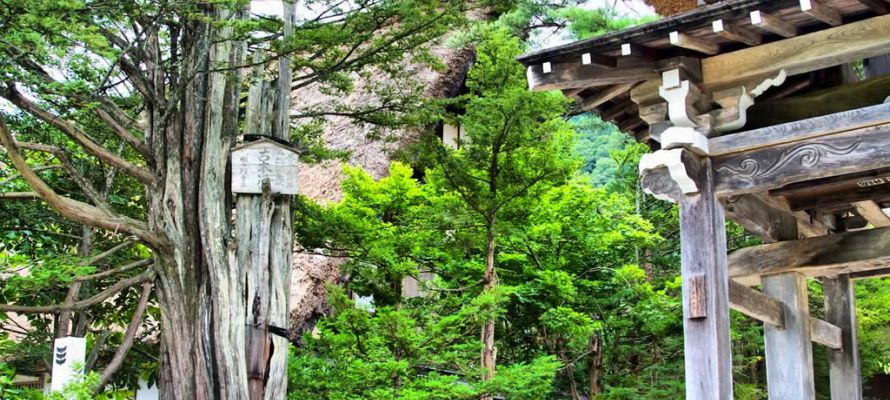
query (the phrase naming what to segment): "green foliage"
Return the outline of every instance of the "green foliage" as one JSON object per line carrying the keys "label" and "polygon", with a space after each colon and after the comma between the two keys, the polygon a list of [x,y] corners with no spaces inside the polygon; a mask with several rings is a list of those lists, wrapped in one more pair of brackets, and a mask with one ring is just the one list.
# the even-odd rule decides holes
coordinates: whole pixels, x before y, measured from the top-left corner
{"label": "green foliage", "polygon": [[567,7],[553,11],[554,17],[562,19],[568,22],[570,34],[575,39],[584,39],[623,29],[628,27],[653,21],[657,19],[657,16],[647,16],[640,18],[631,18],[616,15],[614,9],[607,8],[589,9],[577,7]]}

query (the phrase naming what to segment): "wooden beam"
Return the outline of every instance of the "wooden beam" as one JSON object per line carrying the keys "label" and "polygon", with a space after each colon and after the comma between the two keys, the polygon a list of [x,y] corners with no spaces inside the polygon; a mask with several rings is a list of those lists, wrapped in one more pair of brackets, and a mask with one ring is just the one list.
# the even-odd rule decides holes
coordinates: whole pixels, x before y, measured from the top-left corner
{"label": "wooden beam", "polygon": [[814,18],[832,26],[837,26],[842,24],[843,22],[842,16],[835,10],[821,3],[820,0],[800,0],[801,11],[806,14]]}
{"label": "wooden beam", "polygon": [[[797,221],[794,215],[788,210],[777,207],[765,200],[763,196],[755,194],[747,194],[723,199],[723,203],[727,217],[738,223],[749,232],[760,238],[766,243],[774,243],[782,240],[797,239],[796,229]],[[794,233],[789,235],[790,231]]]}
{"label": "wooden beam", "polygon": [[831,399],[836,400],[862,400],[861,368],[858,342],[855,303],[854,284],[849,275],[841,275],[836,277],[823,280],[823,288],[826,320],[839,328],[841,332],[841,350],[828,349]]}
{"label": "wooden beam", "polygon": [[769,398],[776,399],[815,400],[811,335],[806,279],[796,272],[763,277],[763,292],[784,304],[784,328],[780,329],[768,324],[764,325],[766,373]]}
{"label": "wooden beam", "polygon": [[720,197],[771,190],[793,183],[857,173],[890,167],[890,146],[885,145],[890,129],[890,124],[884,124],[776,146],[752,150],[713,158],[713,164],[716,171],[717,192]]}
{"label": "wooden beam", "polygon": [[713,32],[727,39],[747,44],[747,45],[751,46],[759,45],[762,41],[762,37],[758,34],[721,19],[713,21],[712,26]]}
{"label": "wooden beam", "polygon": [[735,83],[746,82],[756,78],[773,74],[784,69],[788,75],[792,76],[833,66],[848,63],[865,58],[885,54],[890,40],[890,15],[884,15],[796,37],[702,59],[703,83],[707,88],[715,89],[730,86]]}
{"label": "wooden beam", "polygon": [[842,334],[842,330],[837,326],[826,321],[813,317],[809,317],[811,336],[811,340],[814,342],[835,350],[843,350]]}
{"label": "wooden beam", "polygon": [[556,90],[595,86],[603,86],[641,81],[656,78],[658,74],[654,64],[647,66],[640,66],[625,68],[607,69],[597,66],[589,65],[585,66],[578,62],[568,62],[564,63],[550,63],[550,72],[546,73],[543,70],[543,64],[528,66],[527,77],[530,89],[536,91]]}
{"label": "wooden beam", "polygon": [[581,103],[582,109],[589,111],[599,106],[632,89],[638,82],[629,82],[614,85],[603,89],[603,90],[595,94],[584,99]]}
{"label": "wooden beam", "polygon": [[709,140],[709,152],[711,156],[718,156],[742,152],[815,138],[849,130],[890,123],[890,103],[872,106],[773,126],[716,137]]}
{"label": "wooden beam", "polygon": [[858,2],[864,5],[870,9],[874,12],[880,15],[887,14],[890,10],[890,6],[883,0],[858,0]]}
{"label": "wooden beam", "polygon": [[779,18],[758,10],[750,12],[750,17],[752,25],[772,33],[788,38],[794,37],[799,34],[797,27]]}
{"label": "wooden beam", "polygon": [[[708,159],[704,159],[694,174],[699,184],[700,193],[679,198],[681,246],[681,267],[684,319],[684,352],[686,391],[686,400],[732,400],[732,357],[730,351],[728,283],[726,257],[725,221],[723,210],[714,194],[713,175]],[[694,314],[695,304],[703,305],[704,316]],[[703,294],[705,298],[695,298]]]}
{"label": "wooden beam", "polygon": [[753,318],[781,329],[784,328],[784,309],[781,302],[757,290],[750,288],[731,279],[729,281],[729,296],[731,308]]}
{"label": "wooden beam", "polygon": [[876,228],[881,228],[890,227],[890,217],[887,216],[876,202],[871,200],[866,200],[853,203],[854,207],[859,214],[867,220],[870,224]]}
{"label": "wooden beam", "polygon": [[740,283],[751,286],[758,284],[760,276],[790,272],[797,272],[808,277],[831,276],[844,273],[851,273],[885,269],[890,268],[890,246],[883,245],[890,242],[890,227],[868,230],[840,233],[831,235],[753,246],[737,250],[728,255],[729,265],[729,276]]}
{"label": "wooden beam", "polygon": [[678,31],[674,31],[669,34],[669,40],[672,45],[709,55],[714,55],[720,52],[719,45],[689,35]]}

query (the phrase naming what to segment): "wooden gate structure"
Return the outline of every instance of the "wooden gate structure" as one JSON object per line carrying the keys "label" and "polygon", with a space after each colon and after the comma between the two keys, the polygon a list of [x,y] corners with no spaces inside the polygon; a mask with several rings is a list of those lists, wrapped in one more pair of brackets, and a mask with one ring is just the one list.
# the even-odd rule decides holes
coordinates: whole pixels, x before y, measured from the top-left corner
{"label": "wooden gate structure", "polygon": [[[890,205],[890,75],[885,75],[890,64],[890,4],[884,0],[728,0],[706,5],[682,14],[610,34],[525,54],[518,59],[527,67],[530,90],[558,90],[657,151],[644,156],[639,167],[646,192],[679,203],[680,215],[687,400],[732,400],[732,372],[729,329],[729,308],[764,322],[767,384],[770,400],[814,400],[812,341],[828,347],[832,400],[862,399],[853,288],[854,279],[890,276],[890,218],[884,210]],[[727,254],[724,227],[727,216],[767,243]],[[825,320],[810,317],[806,279],[820,279],[825,293]]]}

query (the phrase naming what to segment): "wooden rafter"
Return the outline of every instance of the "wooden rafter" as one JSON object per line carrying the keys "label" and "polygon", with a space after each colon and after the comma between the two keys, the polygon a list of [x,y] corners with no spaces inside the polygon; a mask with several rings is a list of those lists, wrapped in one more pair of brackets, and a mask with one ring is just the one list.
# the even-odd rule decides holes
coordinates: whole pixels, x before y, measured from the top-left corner
{"label": "wooden rafter", "polygon": [[798,35],[799,31],[797,27],[779,18],[759,10],[755,10],[750,13],[751,25],[772,33],[788,38],[794,37]]}
{"label": "wooden rafter", "polygon": [[632,89],[638,82],[629,82],[614,85],[606,88],[599,92],[582,100],[581,105],[583,109],[588,111],[598,107],[603,104]]}
{"label": "wooden rafter", "polygon": [[750,46],[754,46],[759,45],[762,41],[761,35],[740,27],[722,19],[713,21],[712,26],[713,32],[720,36],[728,39],[746,44]]}
{"label": "wooden rafter", "polygon": [[858,2],[864,5],[870,9],[874,12],[880,15],[887,14],[890,10],[890,6],[883,0],[858,0]]}
{"label": "wooden rafter", "polygon": [[705,54],[710,55],[718,54],[720,51],[720,47],[715,43],[700,39],[679,31],[674,31],[669,34],[669,40],[672,45]]}
{"label": "wooden rafter", "polygon": [[821,0],[801,0],[800,3],[802,12],[814,18],[832,26],[840,26],[843,22],[843,18],[837,11],[821,3]]}

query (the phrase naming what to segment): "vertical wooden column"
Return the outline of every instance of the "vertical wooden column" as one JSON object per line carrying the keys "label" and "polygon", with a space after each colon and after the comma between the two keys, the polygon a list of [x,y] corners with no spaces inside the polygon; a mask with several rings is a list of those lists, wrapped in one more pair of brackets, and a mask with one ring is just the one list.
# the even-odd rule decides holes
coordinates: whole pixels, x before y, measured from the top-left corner
{"label": "vertical wooden column", "polygon": [[764,325],[765,337],[765,354],[768,392],[770,400],[782,400],[786,399],[805,400],[815,399],[812,350],[806,280],[804,276],[798,273],[786,273],[762,277],[763,291],[768,295],[782,302],[784,306],[785,324],[783,330],[767,324]]}
{"label": "vertical wooden column", "polygon": [[825,300],[826,321],[837,326],[842,329],[842,350],[828,349],[830,369],[831,400],[862,400],[862,388],[860,372],[860,364],[853,282],[849,275],[845,274],[822,281]]}
{"label": "vertical wooden column", "polygon": [[709,159],[705,158],[696,176],[700,191],[696,194],[679,196],[682,264],[684,324],[684,343],[686,394],[686,400],[732,400],[732,362],[730,348],[727,259],[724,211],[714,194],[713,174]]}

